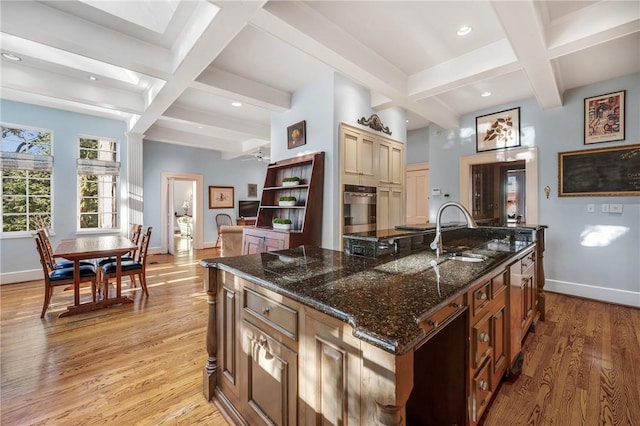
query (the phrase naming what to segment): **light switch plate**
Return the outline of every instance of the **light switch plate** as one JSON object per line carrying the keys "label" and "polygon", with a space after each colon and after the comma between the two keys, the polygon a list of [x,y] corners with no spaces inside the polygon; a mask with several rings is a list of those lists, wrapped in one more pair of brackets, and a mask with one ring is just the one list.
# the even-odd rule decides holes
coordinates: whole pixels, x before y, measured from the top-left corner
{"label": "light switch plate", "polygon": [[609,211],[610,213],[614,213],[621,214],[623,210],[622,204],[610,204],[609,207]]}
{"label": "light switch plate", "polygon": [[603,204],[601,208],[602,213],[608,213],[609,211],[609,204]]}

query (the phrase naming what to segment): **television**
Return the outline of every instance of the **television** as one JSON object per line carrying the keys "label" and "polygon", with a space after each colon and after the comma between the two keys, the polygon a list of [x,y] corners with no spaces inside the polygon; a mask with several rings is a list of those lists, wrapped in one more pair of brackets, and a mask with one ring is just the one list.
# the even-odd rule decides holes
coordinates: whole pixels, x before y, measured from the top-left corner
{"label": "television", "polygon": [[243,218],[257,217],[258,210],[259,206],[259,201],[255,200],[238,200],[238,217]]}

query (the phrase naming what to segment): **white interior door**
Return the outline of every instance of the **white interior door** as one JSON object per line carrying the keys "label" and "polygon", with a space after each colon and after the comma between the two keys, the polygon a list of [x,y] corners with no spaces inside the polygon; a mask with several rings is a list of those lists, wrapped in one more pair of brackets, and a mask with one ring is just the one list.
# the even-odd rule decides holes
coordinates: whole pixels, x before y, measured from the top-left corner
{"label": "white interior door", "polygon": [[174,201],[174,185],[175,179],[172,177],[167,180],[168,187],[167,188],[168,197],[167,198],[168,207],[167,205],[167,228],[166,230],[168,238],[168,253],[174,256],[175,252],[174,227],[174,214],[175,210]]}
{"label": "white interior door", "polygon": [[412,224],[427,223],[429,219],[429,169],[425,162],[418,164],[408,164],[406,174],[406,224]]}

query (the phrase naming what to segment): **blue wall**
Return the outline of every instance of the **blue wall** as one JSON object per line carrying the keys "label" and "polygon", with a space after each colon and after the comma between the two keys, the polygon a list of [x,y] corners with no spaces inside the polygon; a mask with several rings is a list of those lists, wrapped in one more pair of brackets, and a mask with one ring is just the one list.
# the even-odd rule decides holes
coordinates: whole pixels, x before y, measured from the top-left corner
{"label": "blue wall", "polygon": [[[221,159],[221,153],[217,151],[202,149],[145,140],[143,144],[144,180],[144,218],[145,226],[150,226],[158,230],[162,230],[161,205],[161,179],[162,173],[180,173],[202,175],[203,179],[203,239],[205,247],[214,245],[217,237],[217,229],[215,223],[215,216],[219,213],[229,213],[233,218],[237,218],[237,207],[239,199],[247,199],[247,187],[249,183],[258,184],[258,198],[250,198],[255,200],[259,200],[266,174],[267,163],[253,160],[245,161],[241,159],[225,160]],[[234,186],[234,209],[208,209],[208,189],[210,185],[219,186]],[[161,246],[161,232],[153,232],[150,245],[155,248]]]}
{"label": "blue wall", "polygon": [[[53,131],[53,151],[54,159],[53,182],[53,228],[52,243],[54,247],[62,238],[71,238],[76,236],[77,177],[76,172],[76,162],[79,150],[78,141],[80,135],[100,136],[114,139],[119,142],[118,147],[122,169],[121,175],[126,174],[127,162],[127,141],[125,136],[126,126],[124,122],[1,99],[0,104],[0,119],[3,123],[43,128]],[[0,242],[0,271],[4,274],[29,270],[41,270],[40,262],[32,238],[3,238]],[[121,225],[126,222],[126,211],[127,201],[126,196],[121,198]],[[126,194],[126,175],[119,180],[121,194]]]}
{"label": "blue wall", "polygon": [[423,128],[411,130],[407,132],[406,159],[407,164],[429,162],[429,127],[425,127]]}
{"label": "blue wall", "polygon": [[[539,224],[548,225],[545,261],[547,288],[566,293],[640,306],[640,197],[558,197],[558,152],[634,144],[640,143],[640,73],[568,91],[564,95],[564,106],[542,111],[533,99],[476,112],[462,117],[460,129],[448,131],[430,125],[429,145],[430,169],[430,186],[450,193],[449,200],[459,200],[459,157],[475,154],[475,117],[481,115],[520,106],[521,111],[522,146],[535,146],[538,150]],[[616,91],[626,89],[626,137],[624,141],[583,145],[583,110],[584,98]],[[598,229],[605,231],[603,246],[589,247],[584,239]],[[623,215],[601,213],[603,203],[619,203],[623,205]],[[445,199],[432,197],[430,208],[432,216]],[[542,190],[547,184],[553,189],[548,200]],[[587,213],[587,204],[595,204],[595,213]]]}

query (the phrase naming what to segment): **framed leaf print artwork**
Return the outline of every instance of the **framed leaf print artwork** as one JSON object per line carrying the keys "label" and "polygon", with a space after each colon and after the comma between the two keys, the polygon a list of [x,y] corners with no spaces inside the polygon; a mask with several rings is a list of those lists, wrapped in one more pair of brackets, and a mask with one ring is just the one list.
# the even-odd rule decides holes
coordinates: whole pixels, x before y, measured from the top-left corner
{"label": "framed leaf print artwork", "polygon": [[520,107],[482,116],[476,117],[476,144],[477,152],[495,150],[520,146]]}

